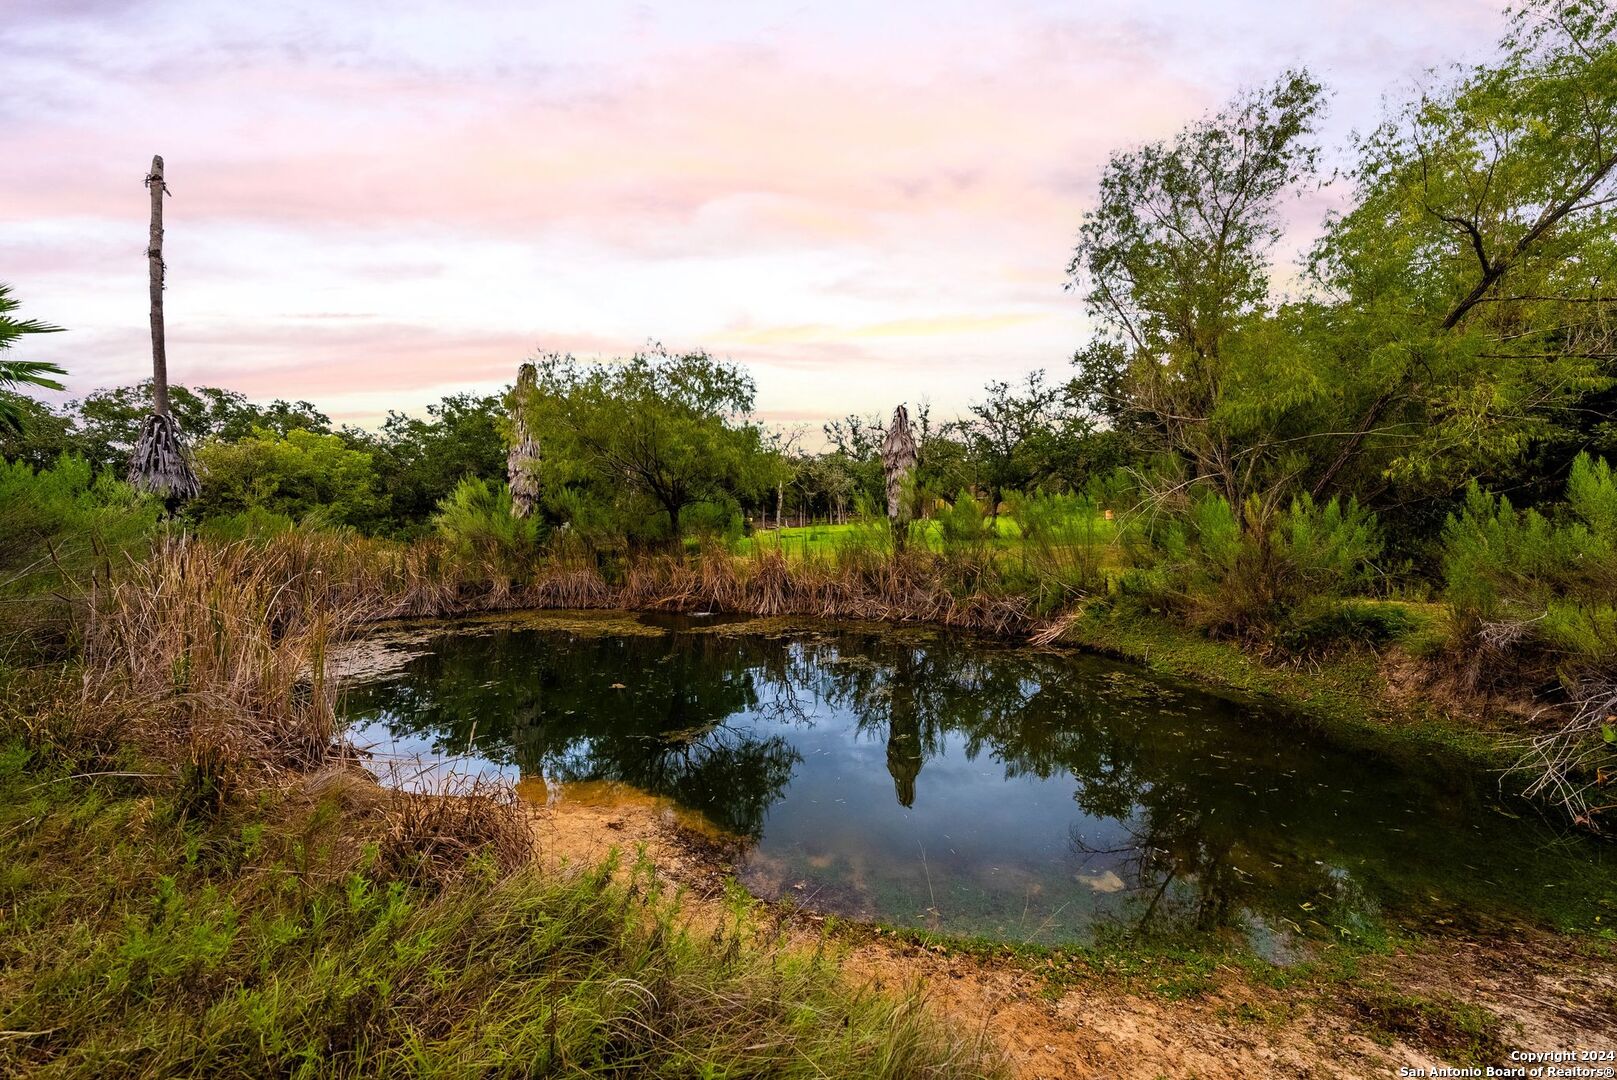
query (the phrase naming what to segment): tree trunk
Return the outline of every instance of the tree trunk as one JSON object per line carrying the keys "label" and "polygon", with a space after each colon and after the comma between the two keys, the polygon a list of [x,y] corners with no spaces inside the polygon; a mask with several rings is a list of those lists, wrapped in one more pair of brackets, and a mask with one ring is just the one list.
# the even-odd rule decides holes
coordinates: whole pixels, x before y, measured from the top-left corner
{"label": "tree trunk", "polygon": [[160,416],[170,416],[166,354],[166,341],[164,315],[164,278],[165,268],[162,256],[163,235],[163,198],[167,191],[164,179],[164,163],[161,156],[154,156],[150,172],[145,182],[150,194],[149,244],[147,249],[150,305],[150,323],[153,364],[153,412]]}
{"label": "tree trunk", "polygon": [[882,445],[881,457],[884,474],[888,516],[894,530],[895,541],[899,546],[903,545],[912,513],[904,489],[911,477],[917,461],[916,448],[906,407],[901,404],[895,409],[891,424]]}
{"label": "tree trunk", "polygon": [[512,512],[515,517],[525,518],[533,514],[538,506],[541,492],[538,472],[540,463],[540,445],[530,426],[531,397],[536,391],[536,367],[531,362],[520,366],[516,385],[511,396],[510,418],[512,423],[512,439],[507,458],[508,488],[512,497]]}
{"label": "tree trunk", "polygon": [[162,156],[154,156],[150,172],[144,181],[150,193],[150,212],[148,258],[153,374],[153,410],[144,423],[130,462],[128,481],[139,489],[163,496],[170,514],[183,502],[199,494],[199,484],[190,464],[181,433],[171,414],[169,396],[164,315],[165,266],[162,258],[163,226],[163,198],[167,193]]}

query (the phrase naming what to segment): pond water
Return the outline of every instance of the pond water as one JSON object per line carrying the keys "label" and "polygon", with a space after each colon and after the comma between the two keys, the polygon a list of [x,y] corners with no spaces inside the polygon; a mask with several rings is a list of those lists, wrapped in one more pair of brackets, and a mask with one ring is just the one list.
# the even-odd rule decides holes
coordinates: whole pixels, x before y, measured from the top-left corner
{"label": "pond water", "polygon": [[744,841],[738,873],[752,891],[826,912],[951,933],[1048,944],[1085,942],[1115,931],[1235,930],[1276,957],[1305,941],[1375,933],[1384,922],[1535,920],[1595,928],[1617,920],[1614,850],[1558,831],[1498,797],[1497,782],[1431,758],[1401,760],[1339,745],[1289,717],[1155,678],[1132,666],[1086,655],[1010,647],[934,630],[823,626],[761,632],[765,624],[708,625],[702,620],[576,614],[509,626],[443,627],[400,667],[347,690],[344,703],[354,742],[397,756],[501,773],[550,798],[607,784],[663,797]]}

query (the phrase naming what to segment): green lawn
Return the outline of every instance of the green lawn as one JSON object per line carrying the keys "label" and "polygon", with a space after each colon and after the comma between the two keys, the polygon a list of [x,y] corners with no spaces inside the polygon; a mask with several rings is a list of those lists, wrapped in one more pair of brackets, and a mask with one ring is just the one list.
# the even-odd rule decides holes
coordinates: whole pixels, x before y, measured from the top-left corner
{"label": "green lawn", "polygon": [[[760,529],[751,536],[742,538],[735,547],[738,554],[751,555],[760,550],[783,548],[789,557],[833,556],[840,545],[854,541],[855,532],[873,525],[851,522],[844,524],[816,524],[805,526],[791,526],[780,529]],[[1070,534],[1094,545],[1110,544],[1117,538],[1116,522],[1097,516],[1086,522],[1074,522],[1069,525]],[[1003,550],[1015,550],[1022,531],[1013,518],[1001,515],[995,523],[995,545]],[[915,525],[929,547],[936,552],[942,549],[941,530],[936,520],[922,520]]]}

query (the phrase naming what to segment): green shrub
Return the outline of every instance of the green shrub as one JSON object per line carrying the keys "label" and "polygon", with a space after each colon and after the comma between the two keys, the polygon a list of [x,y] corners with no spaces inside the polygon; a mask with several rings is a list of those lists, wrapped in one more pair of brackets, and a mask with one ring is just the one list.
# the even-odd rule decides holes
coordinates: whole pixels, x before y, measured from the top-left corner
{"label": "green shrub", "polygon": [[1058,604],[1073,594],[1099,589],[1104,583],[1100,565],[1100,547],[1113,531],[1103,517],[1094,493],[1079,494],[1007,494],[1006,502],[1017,528],[1018,570],[1028,579],[1023,584],[1035,593],[1040,611],[1050,604]]}
{"label": "green shrub", "polygon": [[1286,652],[1300,656],[1323,653],[1342,645],[1356,644],[1376,647],[1404,638],[1416,624],[1403,605],[1327,600],[1316,603],[1304,603],[1280,629],[1275,642]]}
{"label": "green shrub", "polygon": [[446,542],[452,554],[466,565],[498,582],[507,584],[525,577],[537,552],[539,523],[534,517],[518,518],[512,512],[513,500],[506,486],[467,476],[460,481],[450,495],[440,501],[433,522],[438,535]]}
{"label": "green shrub", "polygon": [[196,451],[197,467],[202,484],[202,494],[187,508],[190,518],[201,521],[263,510],[314,526],[345,526],[371,531],[384,522],[389,497],[380,490],[371,452],[354,448],[341,436],[295,428],[284,435],[260,428],[237,442],[206,441]]}
{"label": "green shrub", "polygon": [[989,545],[994,535],[994,527],[971,492],[963,489],[957,495],[953,503],[940,507],[935,516],[941,550],[945,561],[970,584],[979,580],[987,570]]}
{"label": "green shrub", "polygon": [[85,583],[95,573],[143,551],[158,528],[161,506],[108,475],[94,476],[90,464],[82,457],[63,455],[52,468],[36,469],[22,462],[0,464],[0,646],[31,636],[36,645],[59,639],[65,631],[72,583]]}
{"label": "green shrub", "polygon": [[1251,637],[1268,637],[1304,605],[1355,594],[1369,583],[1382,548],[1376,517],[1351,500],[1345,505],[1335,498],[1321,506],[1305,494],[1293,500],[1287,508],[1266,518],[1257,499],[1249,499],[1239,515],[1223,496],[1209,493],[1195,499],[1181,518],[1137,524],[1127,538],[1138,563],[1157,574],[1135,578],[1134,587],[1149,583],[1158,590],[1155,600],[1184,611],[1205,628],[1215,633]]}
{"label": "green shrub", "polygon": [[1507,498],[1491,495],[1472,482],[1460,514],[1449,517],[1443,536],[1445,598],[1453,608],[1457,647],[1468,649],[1480,642],[1520,657],[1541,654],[1576,672],[1610,664],[1617,651],[1617,479],[1607,462],[1583,454],[1574,461],[1566,489],[1566,501],[1555,521],[1534,509],[1517,511]]}
{"label": "green shrub", "polygon": [[704,541],[717,540],[732,546],[744,533],[744,524],[740,509],[732,502],[708,501],[689,505],[682,510],[680,520],[682,534],[693,544],[699,548]]}

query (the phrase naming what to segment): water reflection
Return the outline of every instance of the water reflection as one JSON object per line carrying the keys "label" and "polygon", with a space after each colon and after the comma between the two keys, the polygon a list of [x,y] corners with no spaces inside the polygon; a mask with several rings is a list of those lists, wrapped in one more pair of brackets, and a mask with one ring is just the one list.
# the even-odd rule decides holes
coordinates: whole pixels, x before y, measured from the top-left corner
{"label": "water reflection", "polygon": [[445,637],[396,678],[351,692],[348,714],[373,737],[422,742],[445,756],[471,747],[480,760],[550,782],[615,781],[675,800],[749,842],[743,878],[763,895],[791,893],[816,907],[885,920],[1018,939],[1073,940],[1106,925],[1141,931],[1240,927],[1256,938],[1364,932],[1388,913],[1404,918],[1542,914],[1552,899],[1556,918],[1591,919],[1612,890],[1606,851],[1499,813],[1485,784],[1454,770],[1351,753],[1248,707],[1153,681],[1126,667],[1092,658],[989,647],[939,634],[829,631],[785,637],[686,631],[624,636],[528,630]]}

